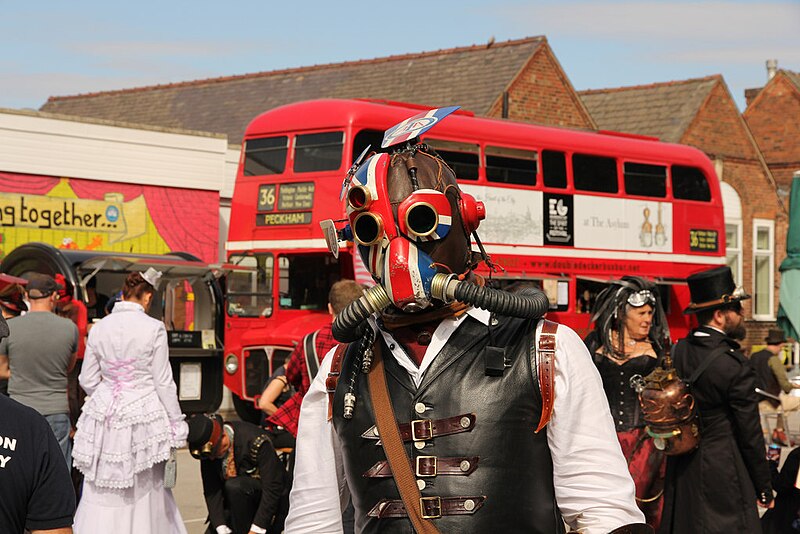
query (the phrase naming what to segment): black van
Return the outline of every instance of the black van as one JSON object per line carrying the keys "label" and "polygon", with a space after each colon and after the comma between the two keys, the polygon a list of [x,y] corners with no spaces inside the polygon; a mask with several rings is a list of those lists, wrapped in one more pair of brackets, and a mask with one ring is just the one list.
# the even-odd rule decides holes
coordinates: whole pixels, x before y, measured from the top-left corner
{"label": "black van", "polygon": [[163,321],[167,329],[171,365],[182,411],[187,414],[217,411],[221,402],[223,381],[222,361],[224,322],[222,289],[213,269],[192,255],[180,252],[161,255],[152,255],[60,249],[44,243],[28,243],[13,250],[0,262],[0,272],[24,278],[30,273],[37,272],[51,275],[62,274],[73,291],[73,298],[82,301],[90,309],[89,322],[103,316],[102,303],[109,301],[119,292],[128,273],[153,267],[163,273],[155,299],[148,314]]}

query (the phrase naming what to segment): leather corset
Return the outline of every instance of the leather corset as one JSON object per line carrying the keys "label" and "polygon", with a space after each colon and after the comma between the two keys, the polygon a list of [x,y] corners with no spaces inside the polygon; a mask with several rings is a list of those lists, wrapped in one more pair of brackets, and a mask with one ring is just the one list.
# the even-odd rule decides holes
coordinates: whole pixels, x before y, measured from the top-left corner
{"label": "leather corset", "polygon": [[[550,534],[563,532],[563,525],[555,502],[552,463],[545,430],[534,434],[541,413],[541,397],[535,376],[534,339],[535,324],[530,321],[504,318],[493,329],[493,339],[513,339],[506,349],[507,367],[501,377],[486,376],[483,351],[489,340],[487,327],[468,316],[427,369],[418,390],[384,344],[383,351],[388,389],[399,425],[422,419],[437,421],[451,418],[462,425],[463,430],[421,441],[405,440],[406,450],[415,470],[420,462],[422,473],[431,475],[432,455],[450,468],[439,469],[437,476],[416,476],[423,482],[422,497],[465,498],[472,503],[474,497],[486,497],[468,513],[445,515],[433,520],[441,532],[521,532]],[[356,387],[357,403],[353,419],[343,419],[343,398],[350,382],[354,352],[359,343],[352,343],[345,356],[333,403],[333,420],[343,451],[344,466],[356,513],[356,531],[366,533],[414,533],[410,520],[405,517],[371,517],[367,515],[383,499],[401,499],[392,477],[364,477],[366,473],[386,458],[373,426],[375,422],[365,375],[359,374]],[[426,426],[419,423],[417,431]]]}
{"label": "leather corset", "polygon": [[637,394],[630,384],[631,377],[637,375],[646,376],[656,368],[658,360],[646,355],[635,357],[620,365],[600,354],[594,354],[595,361],[602,379],[603,385],[617,432],[624,432],[636,428],[645,427]]}

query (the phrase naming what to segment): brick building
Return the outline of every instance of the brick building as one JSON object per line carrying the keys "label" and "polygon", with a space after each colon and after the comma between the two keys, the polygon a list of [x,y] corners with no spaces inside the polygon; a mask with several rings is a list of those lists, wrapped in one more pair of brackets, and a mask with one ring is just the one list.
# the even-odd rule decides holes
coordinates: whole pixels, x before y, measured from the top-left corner
{"label": "brick building", "polygon": [[800,73],[778,69],[763,88],[746,90],[747,107],[743,115],[758,144],[783,196],[788,195],[792,178],[795,173],[800,171]]}
{"label": "brick building", "polygon": [[664,141],[691,145],[703,150],[714,163],[721,182],[725,210],[727,258],[737,280],[754,297],[744,305],[748,327],[748,344],[761,344],[767,329],[774,326],[778,305],[779,265],[785,254],[786,229],[788,220],[786,207],[778,195],[775,181],[747,125],[738,110],[722,77],[716,75],[703,78],[639,86],[592,90],[580,92],[581,97],[600,128],[657,137]]}
{"label": "brick building", "polygon": [[175,128],[198,130],[226,134],[230,143],[238,145],[248,122],[263,111],[294,102],[322,98],[365,98],[418,103],[434,106],[459,105],[479,115],[533,122],[550,125],[592,129],[596,126],[557,60],[545,37],[531,37],[522,39],[435,51],[202,80],[80,95],[51,97],[42,107],[42,111]]}

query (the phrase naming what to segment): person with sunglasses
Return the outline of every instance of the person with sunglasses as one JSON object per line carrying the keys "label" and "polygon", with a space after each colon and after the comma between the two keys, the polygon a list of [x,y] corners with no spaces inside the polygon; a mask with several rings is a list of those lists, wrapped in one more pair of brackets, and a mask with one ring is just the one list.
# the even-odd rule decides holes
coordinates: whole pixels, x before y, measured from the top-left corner
{"label": "person with sunglasses", "polygon": [[657,367],[662,355],[662,343],[669,338],[669,330],[658,292],[654,284],[640,277],[625,276],[606,287],[597,297],[591,310],[594,329],[585,340],[601,376],[620,444],[636,487],[636,501],[651,526],[657,528],[661,518],[664,468],[664,455],[656,449],[646,433],[636,390],[632,386],[631,379],[636,376],[647,376]]}
{"label": "person with sunglasses", "polygon": [[700,446],[690,453],[667,457],[664,499],[664,510],[660,532],[673,534],[699,533],[761,532],[757,506],[770,509],[773,505],[773,491],[759,416],[755,373],[736,340],[744,338],[745,332],[742,301],[751,297],[735,285],[730,267],[724,266],[690,275],[687,280],[692,300],[683,313],[695,316],[699,325],[675,345],[672,356],[678,377],[692,380],[691,392],[699,414]]}
{"label": "person with sunglasses", "polygon": [[203,490],[208,512],[208,534],[250,534],[281,533],[289,498],[285,493],[286,472],[278,457],[267,432],[261,427],[247,422],[231,421],[226,422],[217,414],[199,414],[188,419],[189,431],[187,441],[190,454],[200,461]]}

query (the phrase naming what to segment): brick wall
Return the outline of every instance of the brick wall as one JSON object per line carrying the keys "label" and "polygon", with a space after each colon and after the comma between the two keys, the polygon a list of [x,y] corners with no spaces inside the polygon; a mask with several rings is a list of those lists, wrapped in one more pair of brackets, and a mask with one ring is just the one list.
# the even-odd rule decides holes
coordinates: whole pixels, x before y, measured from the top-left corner
{"label": "brick wall", "polygon": [[[775,220],[774,243],[774,295],[773,314],[777,313],[780,279],[778,268],[785,255],[785,244],[788,219],[779,202],[778,194],[765,168],[758,157],[758,150],[748,134],[733,100],[721,80],[711,93],[680,141],[695,146],[708,154],[712,159],[721,160],[722,175],[720,179],[733,187],[739,195],[742,203],[742,280],[737,282],[749,293],[753,293],[753,218]],[[761,344],[768,328],[775,328],[775,321],[752,321],[752,299],[744,302],[745,316],[748,320],[748,337],[742,344],[746,348],[753,344]]]}
{"label": "brick wall", "polygon": [[700,148],[713,158],[720,157],[732,157],[750,160],[755,160],[757,156],[756,148],[748,137],[737,108],[724,83],[720,81],[711,91],[708,98],[695,117],[680,142]]}
{"label": "brick wall", "polygon": [[800,170],[800,90],[780,71],[762,90],[744,112],[744,117],[781,189],[789,190],[792,176],[795,171]]}
{"label": "brick wall", "polygon": [[[541,46],[509,87],[509,119],[548,125],[582,128],[593,128],[592,120],[581,103],[571,84],[553,55],[549,47]],[[502,115],[502,99],[499,99],[492,107],[488,115],[499,119]]]}

